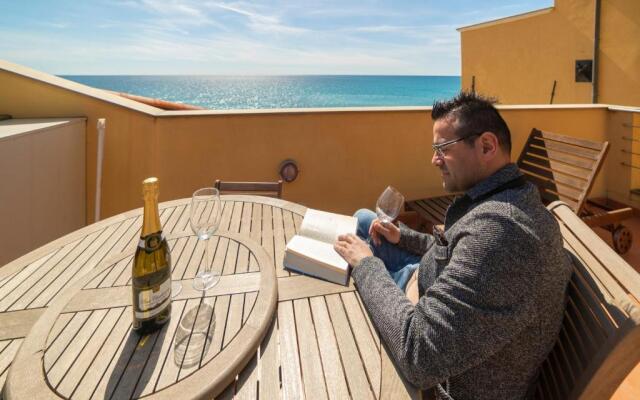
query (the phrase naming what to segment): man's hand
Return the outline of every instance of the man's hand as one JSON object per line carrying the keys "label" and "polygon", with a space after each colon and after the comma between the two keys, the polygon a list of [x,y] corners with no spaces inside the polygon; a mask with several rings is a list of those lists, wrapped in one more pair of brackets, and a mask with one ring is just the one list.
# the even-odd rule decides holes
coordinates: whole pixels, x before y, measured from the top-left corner
{"label": "man's hand", "polygon": [[377,218],[373,220],[370,226],[369,235],[374,244],[378,247],[381,243],[381,235],[389,242],[393,244],[397,244],[400,240],[400,228],[392,223],[384,223]]}
{"label": "man's hand", "polygon": [[366,243],[354,234],[348,234],[346,235],[340,235],[334,245],[334,249],[352,266],[355,267],[363,258],[374,255]]}

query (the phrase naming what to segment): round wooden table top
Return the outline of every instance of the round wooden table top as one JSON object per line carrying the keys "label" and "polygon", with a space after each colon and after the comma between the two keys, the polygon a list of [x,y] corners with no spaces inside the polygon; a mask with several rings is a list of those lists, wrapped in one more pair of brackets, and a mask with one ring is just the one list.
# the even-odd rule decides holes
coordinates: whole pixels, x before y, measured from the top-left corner
{"label": "round wooden table top", "polygon": [[[5,387],[5,399],[46,398],[127,398],[148,397],[156,399],[195,398],[211,398],[217,395],[232,381],[254,355],[273,319],[277,301],[277,282],[272,259],[259,243],[240,233],[220,231],[208,243],[212,269],[221,274],[220,282],[204,294],[192,288],[192,280],[202,265],[205,242],[198,241],[189,231],[168,235],[173,261],[189,259],[181,276],[182,289],[172,301],[171,319],[162,329],[152,334],[142,336],[132,331],[131,286],[131,268],[133,249],[108,258],[91,273],[66,289],[38,320],[25,339],[13,362]],[[182,320],[189,312],[197,317],[206,341],[191,335],[193,324],[185,328]],[[183,354],[175,352],[175,343],[187,335],[187,353],[193,356],[194,350],[198,353],[187,362]]]}

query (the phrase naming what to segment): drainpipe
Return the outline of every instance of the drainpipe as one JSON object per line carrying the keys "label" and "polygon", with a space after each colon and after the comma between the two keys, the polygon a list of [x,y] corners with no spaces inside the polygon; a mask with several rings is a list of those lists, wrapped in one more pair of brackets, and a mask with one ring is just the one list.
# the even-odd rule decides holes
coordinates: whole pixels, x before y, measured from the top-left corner
{"label": "drainpipe", "polygon": [[106,125],[106,120],[103,118],[99,118],[97,122],[98,141],[97,148],[96,182],[95,197],[94,222],[100,221],[101,217],[101,202],[102,180],[102,176],[104,152],[104,141]]}
{"label": "drainpipe", "polygon": [[599,51],[600,29],[600,18],[601,0],[595,0],[594,30],[594,46],[593,50],[592,85],[592,103],[598,103],[598,77]]}

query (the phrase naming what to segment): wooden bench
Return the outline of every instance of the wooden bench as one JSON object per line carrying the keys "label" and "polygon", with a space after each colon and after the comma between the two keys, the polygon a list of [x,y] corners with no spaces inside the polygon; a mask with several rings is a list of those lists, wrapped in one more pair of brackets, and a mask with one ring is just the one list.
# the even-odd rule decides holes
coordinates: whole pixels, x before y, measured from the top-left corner
{"label": "wooden bench", "polygon": [[565,245],[573,260],[574,271],[567,290],[568,298],[561,330],[555,346],[541,367],[535,390],[535,399],[609,399],[628,374],[640,361],[640,275],[617,254],[580,219],[567,204],[557,201],[547,207],[559,221]]}
{"label": "wooden bench", "polygon": [[[631,246],[632,238],[630,230],[618,222],[633,216],[633,212],[631,208],[609,201],[592,201],[587,199],[610,146],[608,142],[599,142],[542,131],[533,128],[517,161],[517,165],[529,181],[536,185],[545,204],[560,200],[568,204],[575,213],[582,217],[589,226],[601,226],[612,233],[614,247],[618,253],[625,254]],[[433,225],[443,224],[446,210],[456,196],[449,195],[406,202],[407,209],[415,211],[423,218]]]}

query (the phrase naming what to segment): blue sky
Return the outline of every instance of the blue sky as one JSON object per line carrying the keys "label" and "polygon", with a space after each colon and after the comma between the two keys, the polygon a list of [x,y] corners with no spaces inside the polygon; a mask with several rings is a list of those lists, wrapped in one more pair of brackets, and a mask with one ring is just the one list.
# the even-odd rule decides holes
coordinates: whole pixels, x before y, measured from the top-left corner
{"label": "blue sky", "polygon": [[409,0],[383,1],[363,0],[289,1],[271,0],[228,2],[197,0],[0,0],[0,58],[53,74],[220,74],[224,75],[245,74],[259,75],[310,74],[460,75],[460,39],[456,28],[551,6],[554,0]]}

